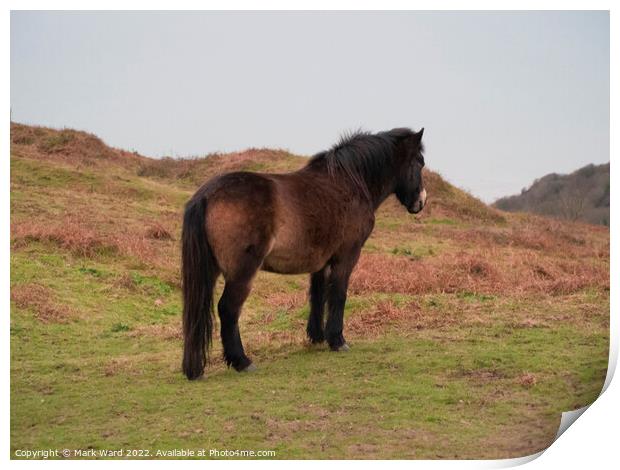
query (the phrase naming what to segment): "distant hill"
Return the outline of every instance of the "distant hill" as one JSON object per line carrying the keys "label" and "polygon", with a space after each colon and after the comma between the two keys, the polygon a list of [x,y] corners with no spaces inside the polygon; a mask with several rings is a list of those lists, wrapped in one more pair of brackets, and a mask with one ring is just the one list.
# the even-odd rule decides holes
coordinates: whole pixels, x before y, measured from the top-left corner
{"label": "distant hill", "polygon": [[530,188],[522,190],[521,194],[505,197],[496,201],[493,206],[499,209],[512,212],[527,212],[567,219],[573,221],[580,221],[594,224],[609,225],[610,215],[610,163],[599,165],[588,165],[568,175],[562,175],[553,173],[536,180]]}

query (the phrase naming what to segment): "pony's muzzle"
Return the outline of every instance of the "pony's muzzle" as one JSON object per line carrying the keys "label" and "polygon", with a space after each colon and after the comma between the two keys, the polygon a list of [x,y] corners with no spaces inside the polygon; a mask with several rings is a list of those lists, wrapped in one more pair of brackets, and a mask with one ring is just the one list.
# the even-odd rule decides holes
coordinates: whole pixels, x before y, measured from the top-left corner
{"label": "pony's muzzle", "polygon": [[409,212],[415,214],[419,213],[424,207],[426,203],[427,195],[426,191],[424,188],[419,194],[419,195],[417,199],[408,209]]}

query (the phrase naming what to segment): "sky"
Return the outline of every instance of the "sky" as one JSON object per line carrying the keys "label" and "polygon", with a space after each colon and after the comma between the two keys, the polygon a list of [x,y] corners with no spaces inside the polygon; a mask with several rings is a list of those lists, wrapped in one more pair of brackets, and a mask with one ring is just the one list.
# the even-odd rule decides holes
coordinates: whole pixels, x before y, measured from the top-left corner
{"label": "sky", "polygon": [[151,156],[195,156],[260,147],[282,148],[307,157],[331,146],[342,133],[359,128],[374,132],[400,127],[425,128],[426,165],[453,183],[489,203],[501,196],[517,193],[545,174],[570,172],[587,164],[609,162],[609,12],[91,12],[11,12],[11,119],[16,122],[89,131],[101,137],[107,144]]}

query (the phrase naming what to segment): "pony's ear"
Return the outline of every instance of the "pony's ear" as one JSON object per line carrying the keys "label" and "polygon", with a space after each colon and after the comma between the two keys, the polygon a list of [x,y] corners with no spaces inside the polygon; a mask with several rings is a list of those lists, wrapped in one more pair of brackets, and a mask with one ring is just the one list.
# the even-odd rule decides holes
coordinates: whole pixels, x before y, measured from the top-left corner
{"label": "pony's ear", "polygon": [[420,148],[422,144],[422,137],[424,132],[424,128],[421,128],[420,131],[411,133],[409,138],[408,141],[410,146]]}

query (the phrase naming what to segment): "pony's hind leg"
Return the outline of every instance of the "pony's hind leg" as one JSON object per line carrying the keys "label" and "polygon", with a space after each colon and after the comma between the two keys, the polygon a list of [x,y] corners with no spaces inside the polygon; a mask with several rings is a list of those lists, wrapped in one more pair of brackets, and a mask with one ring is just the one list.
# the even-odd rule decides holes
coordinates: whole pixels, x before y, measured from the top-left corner
{"label": "pony's hind leg", "polygon": [[310,299],[310,314],[308,320],[306,332],[310,341],[315,344],[323,342],[325,338],[324,331],[324,314],[326,299],[326,285],[325,272],[326,268],[315,273],[311,274],[309,295]]}
{"label": "pony's hind leg", "polygon": [[227,364],[240,372],[254,369],[252,362],[245,354],[240,335],[238,321],[242,306],[250,292],[251,288],[251,279],[240,281],[226,281],[223,294],[218,304],[218,310],[221,326],[221,336],[224,353],[224,358]]}

